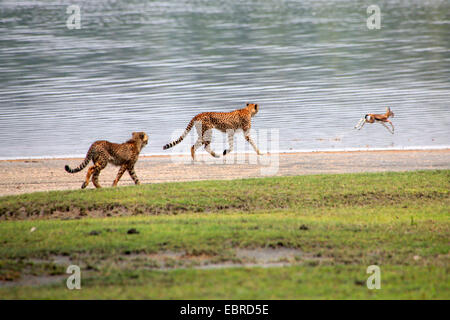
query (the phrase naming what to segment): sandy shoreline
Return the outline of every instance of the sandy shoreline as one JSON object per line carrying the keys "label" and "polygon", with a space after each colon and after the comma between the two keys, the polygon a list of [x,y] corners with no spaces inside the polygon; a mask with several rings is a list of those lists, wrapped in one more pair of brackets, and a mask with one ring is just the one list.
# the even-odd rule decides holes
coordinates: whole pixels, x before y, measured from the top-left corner
{"label": "sandy shoreline", "polygon": [[[231,154],[224,158],[215,159],[206,154],[200,154],[196,162],[192,163],[189,156],[169,155],[142,156],[136,165],[136,172],[142,184],[177,181],[213,180],[274,176],[284,176],[312,174],[396,171],[422,170],[433,169],[450,169],[450,149],[443,150],[404,150],[313,152],[271,154],[259,157],[253,154]],[[79,189],[86,174],[86,169],[76,174],[70,174],[64,171],[64,165],[77,166],[83,159],[44,159],[0,160],[0,196],[41,191]],[[101,172],[100,183],[105,187],[110,186],[118,171],[117,167],[110,165]],[[118,186],[134,184],[128,174],[124,174]],[[87,188],[93,188],[92,184]]]}

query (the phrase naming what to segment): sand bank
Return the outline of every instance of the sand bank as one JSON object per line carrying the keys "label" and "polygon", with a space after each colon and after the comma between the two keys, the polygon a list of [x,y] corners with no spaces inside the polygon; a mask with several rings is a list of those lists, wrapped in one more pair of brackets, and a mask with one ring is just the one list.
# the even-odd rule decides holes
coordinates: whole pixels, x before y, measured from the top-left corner
{"label": "sand bank", "polygon": [[[136,172],[142,184],[166,182],[220,179],[235,179],[255,177],[300,175],[309,174],[343,173],[396,171],[439,169],[450,169],[450,149],[444,150],[390,151],[325,152],[293,153],[272,154],[258,157],[253,154],[231,154],[224,158],[216,159],[206,154],[199,154],[197,160],[194,164],[188,156],[151,156],[141,157],[136,166]],[[81,163],[82,159],[37,159],[35,160],[8,160],[0,161],[0,196],[41,191],[79,189],[86,174],[86,169],[76,174],[68,174],[64,169],[65,164],[75,167]],[[100,182],[104,188],[111,185],[119,168],[109,165],[100,176]],[[126,172],[120,181],[118,186],[131,185],[134,183]],[[88,188],[93,188],[91,183]]]}

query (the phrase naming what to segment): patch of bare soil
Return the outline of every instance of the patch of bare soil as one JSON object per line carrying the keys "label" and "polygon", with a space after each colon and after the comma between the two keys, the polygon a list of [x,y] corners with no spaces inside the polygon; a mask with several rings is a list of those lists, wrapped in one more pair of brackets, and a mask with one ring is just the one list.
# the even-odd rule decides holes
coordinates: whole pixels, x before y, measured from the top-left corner
{"label": "patch of bare soil", "polygon": [[[198,255],[193,255],[182,252],[167,251],[155,253],[138,253],[122,254],[114,256],[108,256],[81,254],[74,256],[54,255],[44,259],[28,259],[34,264],[52,264],[64,267],[64,271],[70,264],[79,266],[84,276],[89,276],[106,269],[127,270],[161,270],[165,271],[179,269],[211,269],[241,267],[280,267],[307,263],[315,265],[332,262],[332,258],[316,257],[297,249],[285,248],[258,248],[256,249],[236,249],[231,253],[221,256],[208,255],[204,254]],[[23,286],[35,286],[46,285],[60,282],[68,278],[70,274],[42,275],[29,274],[24,270],[20,277],[11,281],[0,281],[0,287]]]}
{"label": "patch of bare soil", "polygon": [[38,276],[34,275],[22,275],[18,280],[12,281],[0,281],[0,287],[4,287],[27,286],[37,286],[48,285],[61,282],[65,280],[70,275],[42,275]]}
{"label": "patch of bare soil", "polygon": [[270,248],[259,248],[257,249],[237,249],[236,256],[240,259],[254,263],[267,264],[275,263],[280,262],[291,262],[291,263],[299,261],[302,259],[307,258],[302,251],[297,249],[283,248],[276,248],[278,249]]}

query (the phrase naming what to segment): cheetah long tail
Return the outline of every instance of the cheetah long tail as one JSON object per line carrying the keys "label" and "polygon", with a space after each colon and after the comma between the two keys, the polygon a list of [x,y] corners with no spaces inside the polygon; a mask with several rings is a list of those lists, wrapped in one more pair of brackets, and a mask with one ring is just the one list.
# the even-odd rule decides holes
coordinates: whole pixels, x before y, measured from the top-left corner
{"label": "cheetah long tail", "polygon": [[76,173],[84,169],[89,163],[92,157],[90,150],[89,150],[84,160],[77,168],[73,169],[72,169],[67,165],[65,165],[65,170],[70,173]]}
{"label": "cheetah long tail", "polygon": [[163,150],[166,150],[178,144],[185,138],[192,128],[194,126],[195,118],[193,118],[189,123],[186,129],[182,135],[176,140],[163,146]]}

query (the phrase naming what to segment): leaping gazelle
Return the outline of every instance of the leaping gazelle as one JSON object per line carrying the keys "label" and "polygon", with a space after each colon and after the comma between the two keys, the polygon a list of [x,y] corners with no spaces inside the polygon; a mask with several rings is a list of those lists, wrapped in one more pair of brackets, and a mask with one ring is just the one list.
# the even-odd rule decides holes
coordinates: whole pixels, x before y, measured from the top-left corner
{"label": "leaping gazelle", "polygon": [[[356,126],[354,128],[359,130],[363,127],[365,123],[372,123],[376,122],[380,123],[392,134],[394,134],[394,127],[392,123],[388,118],[390,117],[394,117],[394,113],[391,111],[389,107],[386,108],[386,113],[384,114],[367,114],[362,118],[360,120]],[[392,132],[389,127],[384,123],[388,122],[391,126],[392,128]]]}

